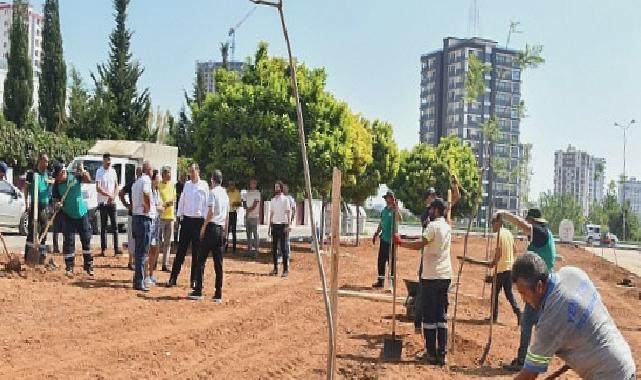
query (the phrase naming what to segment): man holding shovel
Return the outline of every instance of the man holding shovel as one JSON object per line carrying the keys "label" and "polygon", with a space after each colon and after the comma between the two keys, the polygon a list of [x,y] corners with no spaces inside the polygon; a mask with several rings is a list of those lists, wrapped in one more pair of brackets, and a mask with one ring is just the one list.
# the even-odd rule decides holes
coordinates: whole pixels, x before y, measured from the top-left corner
{"label": "man holding shovel", "polygon": [[451,260],[450,256],[451,240],[451,227],[445,217],[448,206],[442,198],[437,198],[430,204],[430,221],[421,240],[417,241],[402,240],[398,234],[394,236],[394,242],[397,246],[417,250],[423,249],[422,272],[421,282],[422,286],[422,294],[423,330],[426,348],[421,358],[431,364],[446,365],[448,330],[447,314],[448,306],[448,292],[451,281]]}
{"label": "man holding shovel", "polygon": [[[26,183],[24,189],[24,194],[27,206],[28,220],[28,225],[25,249],[25,261],[27,258],[28,252],[36,246],[36,238],[34,231],[34,214],[37,209],[37,214],[38,232],[43,231],[47,224],[49,216],[49,185],[54,182],[49,176],[47,169],[49,162],[48,156],[44,153],[40,153],[34,170],[27,173],[26,178]],[[39,243],[39,252],[34,253],[39,255],[38,260],[39,265],[45,263],[47,249],[46,246],[46,234]],[[34,202],[37,198],[37,204]]]}
{"label": "man holding shovel", "polygon": [[[394,217],[397,222],[400,221],[400,215],[396,209],[396,199],[393,191],[388,191],[383,197],[386,202],[386,206],[381,212],[381,219],[377,229],[372,239],[372,243],[376,244],[376,240],[380,235],[380,241],[377,264],[378,276],[377,281],[371,286],[374,288],[383,288],[384,284],[386,263],[391,262],[390,257],[390,249],[392,238],[392,218]],[[390,278],[393,277],[394,268],[390,264]],[[390,287],[395,285],[390,283]]]}

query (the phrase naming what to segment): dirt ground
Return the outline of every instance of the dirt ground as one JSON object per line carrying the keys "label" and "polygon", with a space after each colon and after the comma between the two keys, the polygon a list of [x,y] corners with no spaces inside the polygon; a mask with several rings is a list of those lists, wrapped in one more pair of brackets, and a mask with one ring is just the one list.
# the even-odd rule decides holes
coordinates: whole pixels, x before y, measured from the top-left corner
{"label": "dirt ground", "polygon": [[[324,309],[321,296],[315,290],[320,284],[315,260],[307,245],[296,245],[290,277],[286,279],[266,276],[272,267],[266,254],[257,262],[241,255],[225,257],[224,302],[218,306],[207,298],[203,301],[191,301],[184,298],[188,292],[189,260],[183,268],[177,288],[154,287],[150,293],[142,294],[131,290],[131,272],[126,269],[126,258],[97,257],[95,280],[79,274],[73,279],[65,278],[60,270],[53,272],[28,271],[25,278],[0,272],[0,378],[66,379],[184,378],[219,379],[289,378],[304,379],[325,378],[327,338]],[[487,340],[489,326],[483,320],[488,314],[490,285],[485,287],[486,301],[482,301],[484,268],[466,264],[461,281],[455,342],[447,367],[440,368],[417,363],[413,357],[423,348],[422,338],[415,334],[411,321],[403,316],[397,329],[404,341],[401,363],[383,363],[380,359],[383,341],[391,331],[392,303],[340,297],[338,307],[338,372],[340,378],[361,379],[395,378],[469,379],[476,378],[511,378],[499,367],[514,357],[518,343],[518,326],[505,300],[501,295],[499,323],[495,327],[492,348],[485,367],[479,369],[475,364]],[[637,365],[641,369],[641,321],[640,279],[602,259],[572,246],[558,246],[566,265],[580,266],[590,274],[614,319],[632,348]],[[342,289],[367,290],[375,278],[376,249],[366,239],[359,248],[343,246],[341,250],[339,278]],[[398,266],[400,278],[415,278],[419,259],[417,252],[400,249]],[[486,242],[480,238],[473,238],[469,247],[469,256],[484,258]],[[207,297],[212,296],[213,266],[210,260],[206,270]],[[619,288],[615,283],[629,275],[638,288]],[[456,237],[452,257],[462,253],[463,237]],[[167,273],[157,272],[160,281],[167,281]],[[450,317],[453,313],[454,293],[450,296]],[[82,258],[78,254],[76,268],[81,268]],[[561,378],[571,379],[577,376],[570,372]],[[453,258],[453,268],[458,269],[458,261]],[[400,294],[405,295],[405,287],[399,287]],[[553,368],[563,365],[556,359]],[[402,305],[397,309],[404,315],[405,309]],[[62,257],[55,260],[62,265]]]}

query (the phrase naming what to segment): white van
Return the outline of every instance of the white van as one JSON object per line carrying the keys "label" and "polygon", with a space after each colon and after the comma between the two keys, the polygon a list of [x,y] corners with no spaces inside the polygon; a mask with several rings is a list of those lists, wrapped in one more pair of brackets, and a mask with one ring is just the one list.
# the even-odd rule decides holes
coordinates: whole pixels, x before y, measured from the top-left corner
{"label": "white van", "polygon": [[590,224],[586,224],[586,241],[588,245],[592,245],[595,243],[599,243],[601,239],[601,225]]}

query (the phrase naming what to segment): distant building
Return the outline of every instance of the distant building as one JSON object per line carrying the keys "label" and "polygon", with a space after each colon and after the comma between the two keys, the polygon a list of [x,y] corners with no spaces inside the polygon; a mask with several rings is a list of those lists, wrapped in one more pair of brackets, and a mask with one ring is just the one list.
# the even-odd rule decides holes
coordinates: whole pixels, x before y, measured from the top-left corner
{"label": "distant building", "polygon": [[[42,15],[34,11],[32,7],[28,7],[29,45],[29,53],[33,68],[34,83],[33,88],[33,107],[37,111],[38,103],[38,96],[39,78],[42,54],[41,46],[42,40],[42,31],[44,20]],[[12,14],[13,4],[0,1],[0,105],[3,101],[4,89],[4,84],[8,70],[7,59],[10,49],[10,31],[12,23]]]}
{"label": "distant building", "polygon": [[[495,156],[506,161],[508,174],[518,172],[521,155],[524,149],[520,144],[520,118],[519,109],[521,90],[521,67],[516,63],[517,51],[499,47],[497,42],[480,38],[464,39],[449,37],[444,39],[442,48],[421,56],[420,111],[419,141],[436,146],[442,137],[455,135],[472,148],[480,165],[484,167],[488,159],[483,148],[486,142],[482,130],[483,123],[489,120],[493,107],[499,126],[499,138],[495,145]],[[493,209],[506,209],[519,214],[521,207],[522,182],[517,175],[511,174],[500,176],[495,173],[493,185],[494,192]],[[486,92],[475,101],[468,103],[464,102],[465,92],[465,80],[469,59],[472,54],[491,69],[485,74]],[[477,223],[485,226],[489,202],[489,176],[485,174],[483,180],[483,202]]]}
{"label": "distant building", "polygon": [[[215,93],[215,81],[214,72],[218,69],[223,67],[223,62],[209,61],[196,61],[196,68],[203,73],[205,86],[207,93]],[[244,63],[237,61],[228,62],[228,69],[232,71],[241,72],[244,67]]]}
{"label": "distant building", "polygon": [[554,194],[569,194],[573,196],[582,207],[584,215],[588,216],[592,202],[601,200],[603,196],[605,161],[604,159],[595,157],[583,151],[577,150],[574,146],[569,145],[566,151],[558,150],[555,153]]}
{"label": "distant building", "polygon": [[626,181],[619,183],[618,194],[619,203],[623,204],[623,195],[625,191],[625,197],[626,203],[628,203],[630,208],[629,210],[635,213],[641,221],[641,180],[639,180],[635,177],[631,177]]}

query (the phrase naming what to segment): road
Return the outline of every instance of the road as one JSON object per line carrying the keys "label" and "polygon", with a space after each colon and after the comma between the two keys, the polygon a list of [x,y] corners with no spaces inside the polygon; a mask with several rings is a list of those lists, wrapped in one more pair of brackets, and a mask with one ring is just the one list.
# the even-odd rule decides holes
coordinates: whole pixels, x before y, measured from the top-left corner
{"label": "road", "polygon": [[636,250],[626,249],[624,250],[612,248],[596,247],[585,247],[585,249],[597,256],[600,256],[611,262],[616,264],[616,265],[626,269],[635,274],[641,277],[641,250]]}

